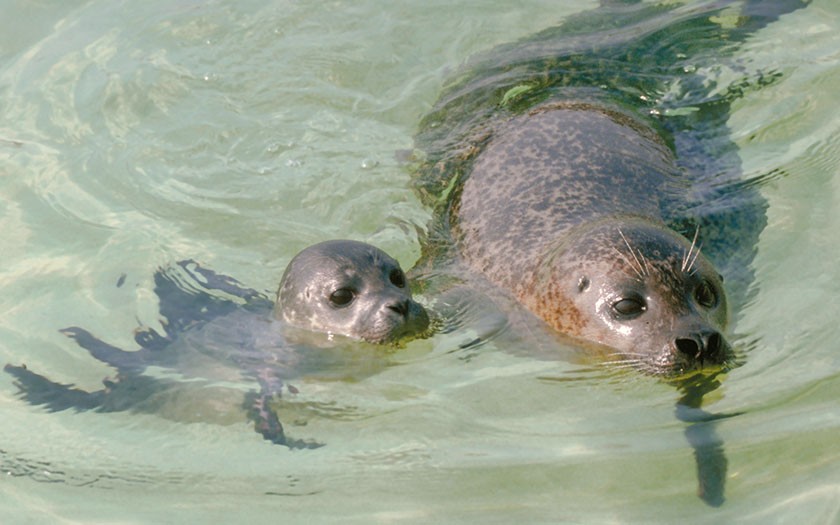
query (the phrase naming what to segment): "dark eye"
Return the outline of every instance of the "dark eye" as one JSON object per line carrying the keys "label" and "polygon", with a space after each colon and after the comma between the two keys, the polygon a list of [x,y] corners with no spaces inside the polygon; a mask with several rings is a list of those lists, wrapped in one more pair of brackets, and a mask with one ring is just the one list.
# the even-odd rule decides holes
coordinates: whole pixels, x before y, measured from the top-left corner
{"label": "dark eye", "polygon": [[643,299],[639,297],[629,297],[627,298],[623,298],[612,304],[613,311],[616,313],[619,318],[628,319],[634,318],[642,314],[646,309],[646,305]]}
{"label": "dark eye", "polygon": [[694,296],[697,303],[706,308],[712,308],[717,304],[718,298],[713,286],[707,281],[702,281],[696,288],[694,292]]}
{"label": "dark eye", "polygon": [[355,297],[355,294],[353,290],[345,288],[342,288],[335,291],[331,294],[329,299],[332,304],[337,307],[343,307],[348,305],[352,302]]}
{"label": "dark eye", "polygon": [[399,269],[393,269],[389,275],[389,279],[392,284],[400,288],[404,288],[406,285],[406,281],[404,273]]}

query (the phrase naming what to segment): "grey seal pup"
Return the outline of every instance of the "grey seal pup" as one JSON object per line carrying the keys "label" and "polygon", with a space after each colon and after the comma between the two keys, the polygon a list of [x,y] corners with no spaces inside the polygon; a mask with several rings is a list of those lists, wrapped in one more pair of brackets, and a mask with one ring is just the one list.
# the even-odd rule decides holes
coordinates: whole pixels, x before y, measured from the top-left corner
{"label": "grey seal pup", "polygon": [[[154,293],[159,297],[162,332],[147,326],[137,327],[134,338],[140,348],[124,350],[110,344],[79,326],[60,330],[101,362],[113,368],[117,376],[103,380],[104,389],[89,391],[59,383],[28,369],[25,365],[5,365],[4,370],[14,377],[21,396],[32,404],[46,406],[50,411],[75,410],[161,412],[174,411],[176,419],[201,412],[200,403],[179,409],[168,394],[179,399],[193,388],[199,392],[195,399],[204,399],[203,388],[213,387],[216,381],[242,377],[255,382],[254,389],[246,393],[242,406],[257,432],[269,441],[293,448],[314,448],[322,445],[314,441],[287,437],[274,404],[281,395],[294,395],[297,390],[288,382],[311,373],[354,377],[375,372],[384,361],[382,353],[369,351],[353,352],[356,341],[333,340],[333,335],[380,344],[395,344],[422,334],[429,327],[429,317],[424,308],[412,299],[405,276],[397,262],[379,249],[365,243],[338,240],[321,243],[305,249],[290,262],[281,281],[277,302],[229,277],[201,267],[193,261],[181,261],[174,267],[156,271]],[[193,379],[185,382],[144,373],[148,367],[161,367]],[[329,334],[327,343],[309,330]]]}
{"label": "grey seal pup", "polygon": [[310,246],[295,256],[285,270],[277,294],[274,316],[293,328],[344,336],[377,344],[394,342],[422,334],[429,326],[429,317],[425,309],[413,299],[405,274],[397,261],[381,250],[369,244],[348,240],[332,240]]}

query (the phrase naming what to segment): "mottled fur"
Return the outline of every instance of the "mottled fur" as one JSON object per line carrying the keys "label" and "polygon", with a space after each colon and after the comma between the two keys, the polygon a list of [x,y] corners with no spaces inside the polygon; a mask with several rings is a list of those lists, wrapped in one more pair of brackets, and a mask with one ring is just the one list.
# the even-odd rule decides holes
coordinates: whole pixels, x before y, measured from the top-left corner
{"label": "mottled fur", "polygon": [[[416,140],[424,155],[416,171],[415,186],[421,198],[436,210],[436,221],[430,226],[423,257],[414,272],[455,268],[459,279],[465,274],[453,260],[502,289],[556,329],[659,374],[724,362],[731,353],[721,334],[727,330],[729,306],[745,304],[752,279],[750,266],[758,236],[766,222],[762,197],[741,175],[737,150],[726,129],[729,104],[753,84],[761,86],[778,77],[760,74],[722,90],[698,70],[706,62],[719,64],[725,47],[732,48],[752,32],[804,3],[794,0],[734,1],[697,6],[676,3],[608,2],[523,41],[499,47],[470,61],[469,67],[455,77],[421,126]],[[738,26],[728,27],[717,22],[740,10]]]}

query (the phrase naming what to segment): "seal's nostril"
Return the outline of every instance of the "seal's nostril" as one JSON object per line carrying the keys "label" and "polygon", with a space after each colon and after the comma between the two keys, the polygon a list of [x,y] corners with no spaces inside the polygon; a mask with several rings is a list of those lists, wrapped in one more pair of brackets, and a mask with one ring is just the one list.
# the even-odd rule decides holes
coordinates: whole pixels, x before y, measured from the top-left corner
{"label": "seal's nostril", "polygon": [[686,337],[675,339],[675,345],[679,353],[689,358],[697,360],[701,362],[722,362],[726,357],[727,345],[721,334],[715,331],[707,331],[709,332],[693,333]]}
{"label": "seal's nostril", "polygon": [[404,317],[408,315],[409,309],[409,304],[407,299],[402,301],[396,302],[388,305],[387,307],[392,310]]}
{"label": "seal's nostril", "polygon": [[722,336],[717,332],[712,332],[707,338],[706,347],[707,353],[711,356],[715,356],[719,354],[722,348]]}
{"label": "seal's nostril", "polygon": [[675,344],[679,352],[687,356],[696,358],[700,355],[701,349],[697,341],[692,338],[678,338],[675,340]]}

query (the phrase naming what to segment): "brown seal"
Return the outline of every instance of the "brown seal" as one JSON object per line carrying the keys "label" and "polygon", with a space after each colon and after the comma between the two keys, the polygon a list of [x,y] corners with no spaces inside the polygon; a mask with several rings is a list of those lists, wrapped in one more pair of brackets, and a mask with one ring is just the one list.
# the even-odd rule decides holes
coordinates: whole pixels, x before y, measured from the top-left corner
{"label": "brown seal", "polygon": [[721,334],[727,326],[727,304],[719,274],[694,243],[667,227],[660,210],[680,198],[686,191],[671,151],[651,126],[629,113],[602,103],[566,102],[542,105],[497,125],[453,194],[449,217],[455,242],[468,265],[513,294],[518,301],[558,331],[654,373],[677,373],[725,361],[730,348]]}

